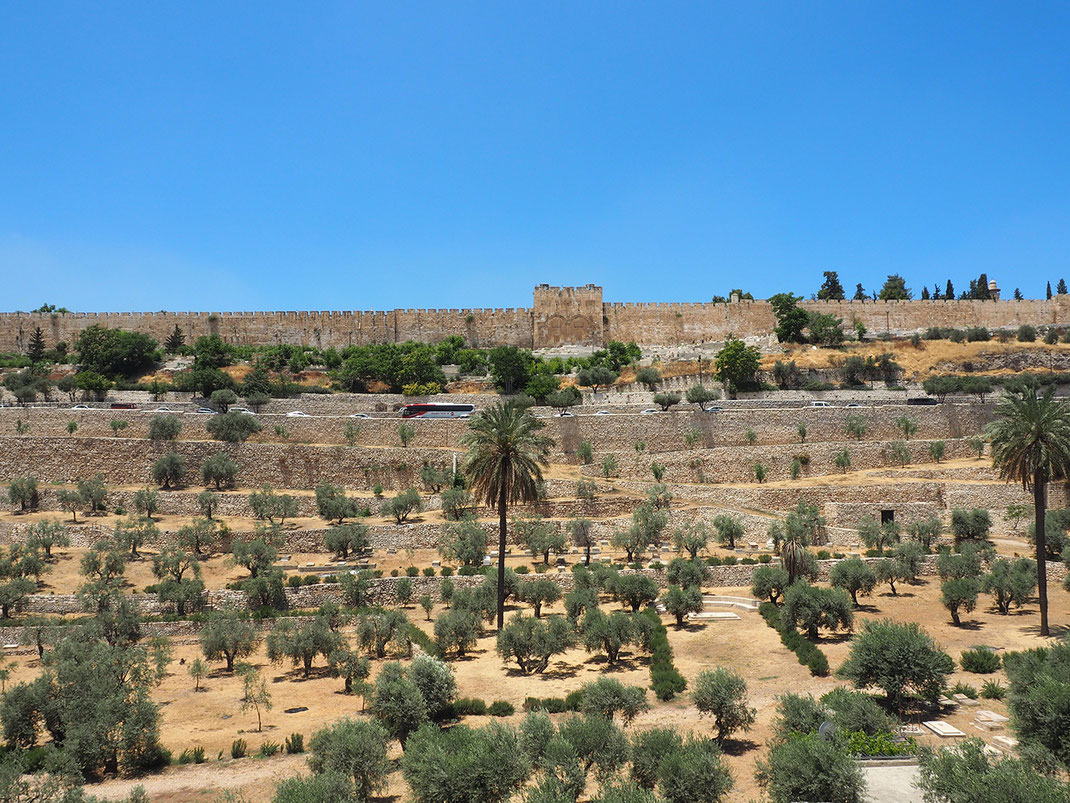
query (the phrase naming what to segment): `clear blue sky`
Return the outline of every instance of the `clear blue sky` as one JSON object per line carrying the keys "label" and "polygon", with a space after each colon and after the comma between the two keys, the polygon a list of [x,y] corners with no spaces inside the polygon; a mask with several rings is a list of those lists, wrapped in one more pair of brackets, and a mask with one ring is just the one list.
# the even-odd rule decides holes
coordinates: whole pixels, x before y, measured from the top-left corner
{"label": "clear blue sky", "polygon": [[761,297],[786,289],[810,296],[827,268],[870,289],[898,271],[914,290],[951,278],[959,289],[983,270],[1006,290],[1042,297],[1045,279],[1070,278],[1070,5],[1064,2],[563,2],[111,3],[8,2],[0,10],[0,276],[4,277],[0,309],[28,309],[47,302],[82,310],[362,309],[403,307],[528,306],[535,283],[604,285],[607,300],[704,300],[740,285]]}

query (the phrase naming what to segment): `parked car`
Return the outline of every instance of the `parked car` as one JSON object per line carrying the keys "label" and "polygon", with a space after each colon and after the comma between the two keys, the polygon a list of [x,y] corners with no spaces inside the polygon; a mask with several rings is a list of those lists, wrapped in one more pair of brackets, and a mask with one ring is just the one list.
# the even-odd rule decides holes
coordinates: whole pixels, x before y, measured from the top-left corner
{"label": "parked car", "polygon": [[850,408],[861,408],[863,405],[857,402],[850,402],[845,405],[845,407]]}
{"label": "parked car", "polygon": [[600,410],[596,412],[595,411],[594,415],[612,415],[611,411],[605,410]]}
{"label": "parked car", "polygon": [[69,409],[74,410],[89,410],[96,409],[89,405],[85,404],[76,404]]}
{"label": "parked car", "polygon": [[311,417],[310,415],[302,411],[295,410],[290,412],[286,413],[286,417]]}
{"label": "parked car", "polygon": [[205,407],[201,407],[196,410],[196,414],[218,414],[218,411],[214,409]]}
{"label": "parked car", "polygon": [[833,405],[826,401],[815,401],[810,402],[810,408],[829,408]]}
{"label": "parked car", "polygon": [[649,414],[655,414],[661,412],[659,409],[653,408],[648,408],[640,411],[640,414],[644,415]]}
{"label": "parked car", "polygon": [[721,412],[723,408],[717,405],[714,405],[706,408],[705,412]]}
{"label": "parked car", "polygon": [[351,418],[366,419],[370,419],[372,416],[366,413],[354,413],[347,416]]}
{"label": "parked car", "polygon": [[230,407],[230,411],[246,415],[255,415],[255,413],[247,408],[237,407]]}
{"label": "parked car", "polygon": [[173,413],[177,412],[170,408],[165,406],[157,407],[154,412],[159,413]]}

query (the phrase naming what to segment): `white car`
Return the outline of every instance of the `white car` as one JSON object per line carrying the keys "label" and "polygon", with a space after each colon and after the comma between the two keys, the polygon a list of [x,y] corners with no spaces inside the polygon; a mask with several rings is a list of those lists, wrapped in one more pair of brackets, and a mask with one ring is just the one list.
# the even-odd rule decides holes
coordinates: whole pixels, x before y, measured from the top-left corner
{"label": "white car", "polygon": [[369,419],[373,417],[366,413],[355,413],[347,416],[351,418],[364,419]]}
{"label": "white car", "polygon": [[246,415],[255,415],[255,413],[247,408],[237,407],[231,407],[230,411]]}
{"label": "white car", "polygon": [[175,411],[165,406],[157,407],[154,412],[159,413],[174,413]]}
{"label": "white car", "polygon": [[76,404],[69,409],[74,410],[90,410],[94,408],[89,405],[83,404]]}
{"label": "white car", "polygon": [[310,415],[302,411],[293,411],[286,413],[286,417],[311,417]]}
{"label": "white car", "polygon": [[644,415],[651,414],[655,414],[660,412],[660,410],[653,408],[649,408],[640,411],[640,414]]}
{"label": "white car", "polygon": [[612,415],[611,411],[605,410],[601,410],[596,412],[595,411],[594,415],[600,415],[598,416],[607,415]]}
{"label": "white car", "polygon": [[201,407],[196,410],[196,414],[218,414],[217,410],[211,408]]}

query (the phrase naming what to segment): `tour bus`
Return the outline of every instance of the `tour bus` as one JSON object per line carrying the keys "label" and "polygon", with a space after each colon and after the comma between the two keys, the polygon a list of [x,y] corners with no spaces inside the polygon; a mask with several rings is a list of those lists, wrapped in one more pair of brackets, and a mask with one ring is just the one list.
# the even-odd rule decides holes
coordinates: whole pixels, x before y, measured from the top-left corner
{"label": "tour bus", "polygon": [[426,403],[420,404],[409,404],[402,407],[401,412],[401,418],[468,418],[474,411],[474,405],[470,404]]}

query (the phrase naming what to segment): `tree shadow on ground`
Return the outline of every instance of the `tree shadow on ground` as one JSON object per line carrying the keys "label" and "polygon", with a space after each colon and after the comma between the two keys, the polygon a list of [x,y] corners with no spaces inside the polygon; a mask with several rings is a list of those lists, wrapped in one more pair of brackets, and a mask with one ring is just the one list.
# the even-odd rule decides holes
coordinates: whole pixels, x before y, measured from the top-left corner
{"label": "tree shadow on ground", "polygon": [[726,738],[721,746],[722,752],[728,755],[737,757],[757,749],[760,747],[759,743],[749,739],[735,738]]}
{"label": "tree shadow on ground", "polygon": [[568,679],[574,677],[578,674],[579,667],[568,663],[564,661],[559,661],[550,664],[542,674],[543,679]]}
{"label": "tree shadow on ground", "polygon": [[328,667],[313,667],[306,678],[302,667],[296,667],[292,669],[272,678],[272,682],[275,683],[287,681],[296,683],[300,683],[314,680],[335,677]]}
{"label": "tree shadow on ground", "polygon": [[982,628],[983,624],[980,620],[972,619],[962,619],[958,625],[951,624],[961,630],[978,631]]}
{"label": "tree shadow on ground", "polygon": [[[1070,635],[1070,625],[1061,624],[1059,625],[1049,625],[1050,638],[1064,638]],[[1023,628],[1023,632],[1031,635],[1035,635],[1039,636],[1041,627],[1037,624]]]}

